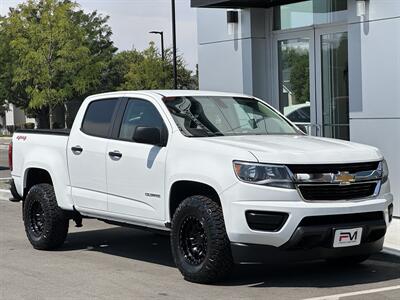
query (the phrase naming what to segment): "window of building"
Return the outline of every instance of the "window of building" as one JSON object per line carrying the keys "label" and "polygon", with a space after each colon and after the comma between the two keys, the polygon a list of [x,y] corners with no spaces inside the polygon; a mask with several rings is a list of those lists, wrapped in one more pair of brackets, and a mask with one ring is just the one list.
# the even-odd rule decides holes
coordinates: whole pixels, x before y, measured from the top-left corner
{"label": "window of building", "polygon": [[81,130],[85,133],[89,135],[106,138],[109,134],[110,129],[112,124],[113,115],[118,103],[118,99],[107,99],[105,100],[100,100],[90,103],[88,107],[83,121]]}
{"label": "window of building", "polygon": [[274,30],[282,30],[314,25],[332,23],[342,22],[347,20],[347,0],[309,0],[301,2],[278,6],[274,8]]}
{"label": "window of building", "polygon": [[152,127],[156,127],[161,129],[165,126],[162,118],[157,110],[152,103],[144,100],[129,100],[128,104],[125,111],[119,134],[119,139],[125,140],[132,141],[135,130],[137,126]]}
{"label": "window of building", "polygon": [[325,34],[321,36],[321,63],[322,95],[323,121],[323,134],[327,137],[350,140],[349,123],[349,87],[348,64],[348,36],[346,32],[340,33]]}

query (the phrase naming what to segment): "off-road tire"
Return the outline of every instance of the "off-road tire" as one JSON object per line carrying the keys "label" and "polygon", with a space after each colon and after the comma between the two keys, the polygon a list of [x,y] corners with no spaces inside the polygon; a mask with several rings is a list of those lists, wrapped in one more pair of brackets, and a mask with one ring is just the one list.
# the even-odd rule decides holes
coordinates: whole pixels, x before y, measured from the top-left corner
{"label": "off-road tire", "polygon": [[[229,240],[227,235],[221,206],[211,199],[204,196],[193,196],[185,199],[178,207],[173,217],[172,223],[171,244],[173,257],[178,268],[186,280],[197,283],[214,283],[222,280],[229,274],[233,266],[233,262]],[[182,231],[184,227],[184,222],[190,218],[195,218],[202,223],[202,228],[206,241],[206,245],[205,258],[195,264],[189,261],[185,255],[182,244]]]}
{"label": "off-road tire", "polygon": [[337,258],[331,258],[326,260],[329,264],[334,265],[355,265],[360,264],[369,259],[370,255],[356,255],[354,256],[343,257]]}
{"label": "off-road tire", "polygon": [[[34,248],[40,250],[52,250],[61,246],[65,240],[68,232],[69,220],[64,211],[58,206],[53,186],[46,184],[39,184],[32,187],[29,191],[23,205],[23,218],[27,237]],[[40,222],[34,221],[36,220],[40,214]],[[35,213],[40,210],[43,213]],[[40,223],[42,226],[38,226]],[[40,227],[41,230],[37,229]]]}

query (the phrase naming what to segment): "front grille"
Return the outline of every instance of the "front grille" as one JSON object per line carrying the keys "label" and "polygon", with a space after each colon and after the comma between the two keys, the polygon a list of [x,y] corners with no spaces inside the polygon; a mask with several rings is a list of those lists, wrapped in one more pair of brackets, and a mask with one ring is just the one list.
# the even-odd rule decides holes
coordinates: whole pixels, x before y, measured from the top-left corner
{"label": "front grille", "polygon": [[335,164],[313,165],[290,165],[286,166],[291,170],[291,172],[295,174],[299,173],[306,174],[331,173],[336,173],[340,171],[345,171],[351,173],[355,173],[365,171],[372,171],[377,169],[379,165],[379,162],[368,162],[364,163],[340,164]]}
{"label": "front grille", "polygon": [[346,185],[316,185],[301,185],[298,187],[301,194],[305,200],[344,200],[357,199],[369,197],[374,195],[377,184],[376,182],[363,183]]}

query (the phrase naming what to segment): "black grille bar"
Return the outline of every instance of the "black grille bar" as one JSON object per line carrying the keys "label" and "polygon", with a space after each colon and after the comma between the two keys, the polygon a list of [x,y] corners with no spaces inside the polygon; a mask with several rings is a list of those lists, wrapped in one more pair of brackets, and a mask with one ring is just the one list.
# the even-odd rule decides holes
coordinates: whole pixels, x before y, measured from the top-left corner
{"label": "black grille bar", "polygon": [[312,226],[333,225],[338,224],[357,223],[373,221],[377,221],[384,220],[384,216],[383,212],[379,211],[363,213],[348,214],[334,215],[312,216],[307,217],[303,218],[299,225],[300,226]]}
{"label": "black grille bar", "polygon": [[301,185],[298,188],[301,194],[305,200],[345,200],[358,199],[370,197],[374,195],[378,182],[369,182],[367,183],[354,184],[346,185]]}
{"label": "black grille bar", "polygon": [[380,161],[374,162],[359,163],[345,164],[334,164],[312,165],[287,165],[291,172],[295,174],[300,173],[312,174],[325,173],[336,173],[340,171],[345,171],[351,173],[366,171],[372,171],[378,168]]}

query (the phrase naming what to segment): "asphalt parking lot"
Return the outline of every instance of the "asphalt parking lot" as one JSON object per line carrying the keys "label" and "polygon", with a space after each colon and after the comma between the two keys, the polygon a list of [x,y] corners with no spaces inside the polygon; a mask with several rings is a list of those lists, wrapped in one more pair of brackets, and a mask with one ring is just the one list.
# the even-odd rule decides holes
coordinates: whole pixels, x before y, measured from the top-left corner
{"label": "asphalt parking lot", "polygon": [[375,255],[372,259],[357,267],[341,267],[328,265],[322,262],[291,265],[259,266],[238,266],[228,280],[217,285],[208,286],[189,283],[183,280],[172,259],[168,237],[131,229],[110,226],[95,220],[84,220],[84,228],[75,228],[71,222],[70,233],[64,246],[59,251],[47,252],[34,250],[26,239],[21,218],[21,204],[0,200],[0,295],[0,299],[307,299],[317,297],[324,299],[400,299],[400,258],[383,254]]}
{"label": "asphalt parking lot", "polygon": [[[356,267],[341,267],[328,265],[322,262],[291,265],[259,266],[238,266],[228,280],[217,285],[208,286],[192,284],[183,280],[172,259],[168,237],[132,229],[110,226],[95,220],[84,220],[84,228],[75,228],[71,222],[69,235],[65,244],[59,251],[45,252],[34,250],[26,239],[21,218],[21,204],[0,200],[0,299],[166,299],[307,299],[311,298],[364,300],[381,299],[400,299],[400,257],[383,254],[376,255],[364,264]],[[0,149],[0,178],[9,177],[6,149]]]}

